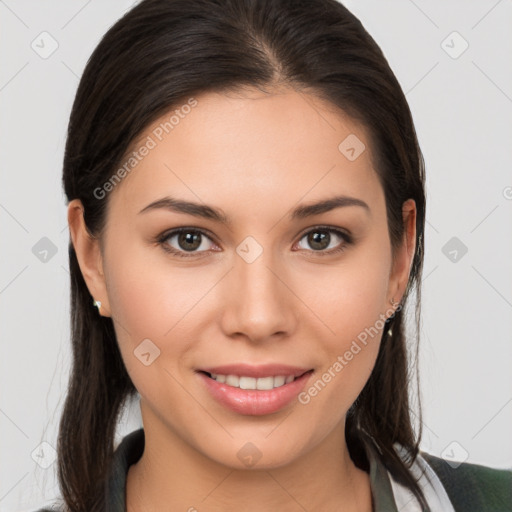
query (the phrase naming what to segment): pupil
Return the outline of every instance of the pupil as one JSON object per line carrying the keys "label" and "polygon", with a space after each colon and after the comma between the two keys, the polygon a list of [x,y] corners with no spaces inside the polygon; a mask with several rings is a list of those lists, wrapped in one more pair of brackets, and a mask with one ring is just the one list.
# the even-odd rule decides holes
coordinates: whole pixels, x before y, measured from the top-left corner
{"label": "pupil", "polygon": [[[185,233],[179,233],[179,243],[180,247],[186,250],[190,250],[197,249],[200,245],[200,234],[196,233],[187,232]],[[186,244],[191,244],[192,246]]]}
{"label": "pupil", "polygon": [[[308,238],[309,238],[308,242],[309,242],[311,247],[317,249],[325,249],[329,244],[329,239],[330,235],[328,233],[324,232],[314,232],[310,234]],[[321,243],[326,241],[327,239],[327,244],[323,243]]]}

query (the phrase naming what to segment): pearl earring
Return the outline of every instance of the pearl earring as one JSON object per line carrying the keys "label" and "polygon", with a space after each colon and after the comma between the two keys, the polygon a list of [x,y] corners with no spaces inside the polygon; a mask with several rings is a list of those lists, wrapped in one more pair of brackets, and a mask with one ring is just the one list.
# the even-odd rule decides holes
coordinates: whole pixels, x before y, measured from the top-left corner
{"label": "pearl earring", "polygon": [[[400,301],[395,302],[394,299],[395,298],[393,298],[389,301],[393,307],[396,308],[400,305]],[[387,332],[387,336],[390,337],[391,337],[393,333],[392,328],[393,327],[389,327],[389,328]]]}
{"label": "pearl earring", "polygon": [[92,304],[98,308],[98,313],[100,310],[101,306],[101,302],[96,300],[94,300]]}

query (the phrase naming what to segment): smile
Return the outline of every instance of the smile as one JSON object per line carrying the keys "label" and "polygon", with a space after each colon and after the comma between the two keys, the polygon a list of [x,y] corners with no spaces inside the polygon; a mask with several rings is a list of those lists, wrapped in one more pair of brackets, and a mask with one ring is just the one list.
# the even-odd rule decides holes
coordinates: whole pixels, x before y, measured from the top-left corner
{"label": "smile", "polygon": [[209,374],[210,377],[220,383],[224,383],[229,386],[242,389],[253,390],[270,390],[284,385],[294,381],[295,377],[293,375],[285,376],[271,376],[258,378],[247,376],[228,375],[218,374]]}

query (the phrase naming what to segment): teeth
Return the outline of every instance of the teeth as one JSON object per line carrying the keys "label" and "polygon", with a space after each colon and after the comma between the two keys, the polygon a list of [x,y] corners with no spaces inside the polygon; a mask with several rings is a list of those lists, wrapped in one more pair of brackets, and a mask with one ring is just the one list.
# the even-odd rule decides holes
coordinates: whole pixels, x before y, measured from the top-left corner
{"label": "teeth", "polygon": [[292,375],[288,376],[271,376],[259,378],[244,376],[227,375],[215,374],[211,374],[211,377],[218,382],[223,383],[233,387],[237,387],[241,389],[254,390],[270,390],[282,386],[291,382],[296,378]]}
{"label": "teeth", "polygon": [[281,386],[285,384],[286,376],[277,376],[275,377],[274,378],[274,387],[277,387]]}

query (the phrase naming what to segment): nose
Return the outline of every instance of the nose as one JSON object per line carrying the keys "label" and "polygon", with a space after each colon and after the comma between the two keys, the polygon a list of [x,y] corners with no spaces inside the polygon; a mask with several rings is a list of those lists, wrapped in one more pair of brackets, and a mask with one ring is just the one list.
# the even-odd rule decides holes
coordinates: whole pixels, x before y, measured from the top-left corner
{"label": "nose", "polygon": [[253,261],[247,260],[237,254],[234,261],[234,266],[228,276],[224,287],[225,299],[221,315],[221,326],[225,335],[234,338],[244,338],[255,343],[261,343],[270,340],[291,336],[296,328],[298,315],[298,300],[290,289],[288,282],[290,278],[283,265],[276,261],[272,261],[271,251],[265,250]]}

